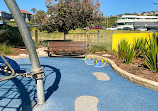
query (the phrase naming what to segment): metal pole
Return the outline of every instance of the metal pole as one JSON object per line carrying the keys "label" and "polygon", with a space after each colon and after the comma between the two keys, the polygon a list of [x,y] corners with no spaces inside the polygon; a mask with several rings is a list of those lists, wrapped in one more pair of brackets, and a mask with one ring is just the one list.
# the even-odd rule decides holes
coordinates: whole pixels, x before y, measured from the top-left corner
{"label": "metal pole", "polygon": [[[32,67],[31,71],[34,72],[40,72],[41,68],[39,60],[37,54],[34,43],[33,42],[32,38],[27,26],[26,22],[25,22],[23,17],[22,16],[19,8],[16,2],[14,1],[16,0],[4,0],[10,11],[13,17],[14,18],[19,30],[24,42],[28,52]],[[39,104],[43,104],[45,102],[44,89],[43,85],[43,81],[42,79],[38,79],[36,80],[37,96],[37,103]]]}

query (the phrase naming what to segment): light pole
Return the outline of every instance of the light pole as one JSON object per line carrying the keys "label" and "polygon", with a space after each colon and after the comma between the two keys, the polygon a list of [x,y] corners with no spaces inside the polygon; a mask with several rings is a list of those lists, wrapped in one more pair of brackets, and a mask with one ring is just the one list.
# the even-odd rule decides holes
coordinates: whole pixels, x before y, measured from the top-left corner
{"label": "light pole", "polygon": [[43,80],[41,75],[44,75],[43,69],[40,65],[40,64],[37,54],[34,43],[33,42],[31,35],[28,29],[27,25],[22,16],[19,8],[16,2],[14,1],[16,0],[4,0],[10,11],[13,17],[14,18],[19,30],[24,42],[26,47],[28,51],[29,56],[31,63],[32,67],[31,72],[32,74],[36,74],[32,76],[37,78],[36,79],[37,98],[37,103],[39,104],[43,104],[45,101],[44,89],[43,84]]}

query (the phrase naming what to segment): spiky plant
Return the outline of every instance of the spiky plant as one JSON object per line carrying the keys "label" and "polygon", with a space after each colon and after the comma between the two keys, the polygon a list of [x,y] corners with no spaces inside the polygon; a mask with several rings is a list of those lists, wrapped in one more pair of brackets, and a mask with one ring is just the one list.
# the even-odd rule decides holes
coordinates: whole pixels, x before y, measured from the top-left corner
{"label": "spiky plant", "polygon": [[158,73],[158,35],[157,34],[153,34],[153,37],[149,37],[148,45],[147,49],[148,49],[144,54],[145,59],[145,63],[148,67],[149,68],[153,71],[153,72]]}
{"label": "spiky plant", "polygon": [[136,54],[136,57],[141,57],[139,56],[143,55],[143,53],[146,49],[147,39],[145,38],[146,39],[140,38],[142,39],[135,39],[133,45],[134,50]]}
{"label": "spiky plant", "polygon": [[133,62],[133,58],[134,59],[136,54],[133,47],[132,48],[130,44],[127,44],[129,43],[125,40],[122,40],[118,45],[118,55],[117,56],[122,59],[123,59],[124,62],[128,64]]}

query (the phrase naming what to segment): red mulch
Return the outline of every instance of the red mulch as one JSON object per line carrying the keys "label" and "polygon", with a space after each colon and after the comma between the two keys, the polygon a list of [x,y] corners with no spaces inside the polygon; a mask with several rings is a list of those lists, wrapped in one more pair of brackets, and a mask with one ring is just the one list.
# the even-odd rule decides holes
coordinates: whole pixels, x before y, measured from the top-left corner
{"label": "red mulch", "polygon": [[11,54],[7,54],[10,56],[18,56],[20,54],[27,54],[27,49],[23,48],[12,48],[13,53]]}

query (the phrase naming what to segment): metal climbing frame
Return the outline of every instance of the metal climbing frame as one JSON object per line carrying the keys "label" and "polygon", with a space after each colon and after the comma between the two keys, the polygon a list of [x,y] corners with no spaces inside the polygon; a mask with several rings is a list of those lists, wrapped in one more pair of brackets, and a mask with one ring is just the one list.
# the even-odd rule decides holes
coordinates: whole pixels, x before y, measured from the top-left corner
{"label": "metal climbing frame", "polygon": [[32,67],[30,75],[31,74],[35,74],[33,73],[38,74],[33,76],[37,78],[35,80],[37,92],[37,103],[39,104],[43,104],[45,101],[44,88],[43,84],[43,80],[42,78],[44,74],[43,69],[40,65],[40,64],[37,54],[34,43],[33,42],[31,35],[28,29],[27,25],[22,16],[19,8],[16,2],[14,1],[16,0],[4,0],[12,15],[22,36],[24,43],[28,51],[29,56],[31,63]]}
{"label": "metal climbing frame", "polygon": [[28,77],[29,78],[40,79],[44,77],[44,71],[42,66],[40,72],[36,72],[22,73],[16,73],[15,71],[7,61],[4,57],[5,56],[1,55],[0,56],[3,60],[6,65],[6,66],[3,67],[5,68],[0,68],[0,71],[5,71],[3,72],[7,73],[7,76],[3,77],[5,78],[0,78],[0,82],[1,81],[7,80],[18,76]]}

